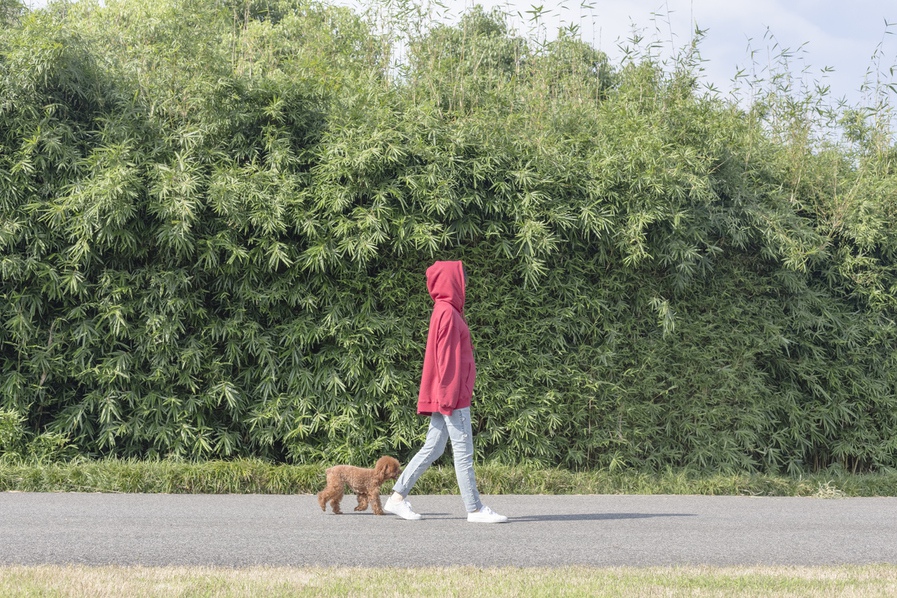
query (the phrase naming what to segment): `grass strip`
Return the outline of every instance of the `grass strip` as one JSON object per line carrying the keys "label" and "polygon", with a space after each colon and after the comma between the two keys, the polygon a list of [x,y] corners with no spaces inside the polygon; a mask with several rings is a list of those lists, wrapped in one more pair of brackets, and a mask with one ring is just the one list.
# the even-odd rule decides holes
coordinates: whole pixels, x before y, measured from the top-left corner
{"label": "grass strip", "polygon": [[[305,494],[318,492],[324,485],[324,465],[279,465],[257,460],[190,462],[119,460],[81,460],[66,463],[34,464],[0,462],[0,491],[149,493],[264,494]],[[671,494],[844,497],[869,496],[897,496],[897,473],[886,473],[854,475],[837,472],[794,477],[757,474],[705,474],[686,470],[657,473],[592,471],[583,472],[487,464],[475,467],[480,491],[486,494]],[[437,466],[429,469],[418,481],[414,492],[421,494],[452,494],[457,492],[455,474],[451,466]]]}
{"label": "grass strip", "polygon": [[897,594],[897,565],[871,565],[866,566],[808,567],[765,566],[761,567],[712,567],[702,566],[635,568],[481,568],[463,567],[406,569],[388,568],[288,568],[254,567],[237,569],[196,567],[162,567],[12,566],[0,568],[0,595],[25,598],[51,596],[134,597],[177,596],[183,597],[302,596],[504,596],[557,597],[578,596],[617,597],[674,596],[708,597],[723,596],[754,597],[863,597],[892,596]]}

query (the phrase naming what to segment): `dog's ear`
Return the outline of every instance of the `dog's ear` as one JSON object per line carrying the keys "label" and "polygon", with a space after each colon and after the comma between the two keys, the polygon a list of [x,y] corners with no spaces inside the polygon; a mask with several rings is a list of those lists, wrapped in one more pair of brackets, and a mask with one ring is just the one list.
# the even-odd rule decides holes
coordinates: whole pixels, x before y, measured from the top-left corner
{"label": "dog's ear", "polygon": [[390,458],[389,463],[388,470],[390,478],[397,478],[401,473],[401,466],[397,459],[393,458]]}
{"label": "dog's ear", "polygon": [[389,462],[387,457],[382,457],[376,462],[374,470],[376,476],[383,477],[387,475],[389,466]]}

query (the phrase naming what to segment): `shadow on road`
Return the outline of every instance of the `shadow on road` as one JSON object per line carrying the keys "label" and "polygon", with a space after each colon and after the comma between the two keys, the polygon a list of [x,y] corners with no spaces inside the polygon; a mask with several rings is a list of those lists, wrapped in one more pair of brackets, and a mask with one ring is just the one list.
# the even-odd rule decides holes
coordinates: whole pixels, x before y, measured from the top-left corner
{"label": "shadow on road", "polygon": [[679,513],[596,513],[590,514],[586,514],[564,514],[520,516],[521,517],[510,516],[509,521],[514,522],[564,521],[594,521],[607,520],[651,518],[662,517],[693,517],[697,514]]}

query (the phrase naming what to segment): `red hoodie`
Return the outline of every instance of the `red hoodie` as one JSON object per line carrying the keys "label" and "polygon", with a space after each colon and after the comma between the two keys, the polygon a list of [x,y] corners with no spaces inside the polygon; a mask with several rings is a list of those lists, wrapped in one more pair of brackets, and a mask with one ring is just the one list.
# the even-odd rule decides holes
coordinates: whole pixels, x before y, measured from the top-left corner
{"label": "red hoodie", "polygon": [[463,317],[465,298],[465,285],[462,261],[438,261],[426,270],[428,292],[434,301],[434,308],[431,316],[425,353],[418,405],[418,414],[429,415],[435,412],[449,415],[456,409],[470,407],[476,373],[472,345],[468,326]]}

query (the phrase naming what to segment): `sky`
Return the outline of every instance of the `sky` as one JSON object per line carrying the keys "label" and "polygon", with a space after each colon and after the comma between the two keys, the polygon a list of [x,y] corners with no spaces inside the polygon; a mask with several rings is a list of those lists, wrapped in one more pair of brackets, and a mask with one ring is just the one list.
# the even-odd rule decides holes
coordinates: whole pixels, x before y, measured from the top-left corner
{"label": "sky", "polygon": [[[497,7],[514,16],[512,23],[522,33],[531,32],[550,41],[560,26],[579,25],[580,37],[608,55],[612,64],[620,64],[624,47],[635,29],[649,40],[660,42],[661,56],[671,56],[691,43],[696,26],[706,32],[699,48],[704,60],[704,82],[726,93],[733,88],[731,81],[739,68],[760,71],[783,50],[791,50],[789,70],[809,82],[817,81],[829,86],[831,99],[845,98],[852,105],[869,99],[860,90],[871,68],[874,82],[876,73],[883,72],[886,83],[897,81],[889,72],[891,66],[897,66],[897,0],[481,0],[477,3],[487,9]],[[474,0],[410,0],[430,7],[444,21],[452,22],[474,4]],[[335,3],[363,6],[366,0],[329,0]],[[47,0],[24,0],[33,8],[43,6]],[[539,21],[532,21],[533,12],[540,5],[542,14]],[[823,73],[826,66],[833,70]]]}
{"label": "sky", "polygon": [[[515,16],[512,22],[521,32],[532,31],[551,39],[559,27],[578,23],[581,38],[607,54],[613,64],[619,64],[625,46],[635,30],[649,40],[660,42],[661,56],[669,57],[691,44],[696,26],[705,32],[699,50],[704,60],[704,81],[727,93],[733,87],[731,82],[739,68],[761,70],[784,50],[790,51],[789,70],[809,82],[817,82],[830,86],[832,99],[844,98],[854,105],[865,98],[860,90],[871,68],[873,82],[878,71],[884,71],[887,83],[897,81],[889,72],[891,66],[897,66],[897,0],[514,0],[481,0],[477,3],[487,9],[497,7]],[[435,9],[447,20],[455,19],[474,4],[473,0],[439,0],[444,7]],[[538,27],[534,29],[533,12],[540,5],[542,13]],[[361,0],[337,0],[345,4]]]}

